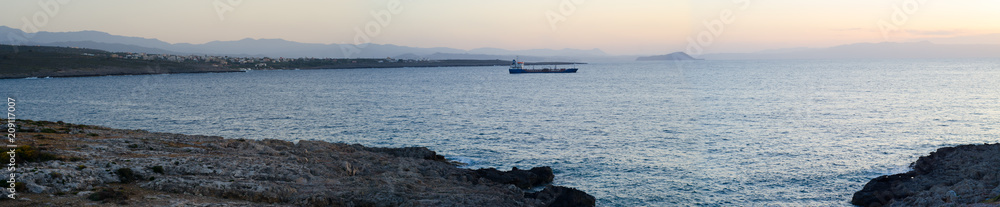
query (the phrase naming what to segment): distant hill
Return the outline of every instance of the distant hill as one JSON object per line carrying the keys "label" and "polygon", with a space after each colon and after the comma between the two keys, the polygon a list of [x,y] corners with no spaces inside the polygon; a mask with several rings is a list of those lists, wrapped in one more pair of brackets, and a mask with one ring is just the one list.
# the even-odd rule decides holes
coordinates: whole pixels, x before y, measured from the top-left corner
{"label": "distant hill", "polygon": [[599,49],[584,50],[574,49],[563,49],[559,50],[545,49],[519,50],[514,50],[514,51],[495,48],[481,48],[477,49],[472,49],[467,52],[473,54],[496,55],[501,55],[540,56],[552,56],[575,57],[607,56],[606,53]]}
{"label": "distant hill", "polygon": [[[294,58],[303,57],[326,58],[373,58],[400,57],[397,59],[422,59],[435,60],[458,59],[494,59],[508,60],[517,57],[526,61],[563,61],[576,62],[615,61],[688,60],[697,59],[681,52],[664,55],[644,57],[632,56],[611,56],[598,49],[557,49],[510,50],[495,48],[482,48],[467,50],[443,47],[425,48],[385,44],[370,44],[364,45],[303,43],[279,39],[246,39],[231,41],[215,41],[202,44],[169,43],[156,39],[122,36],[96,31],[26,33],[18,29],[0,26],[0,44],[91,48],[115,52],[123,52],[184,55],[205,55],[239,57],[249,57]],[[751,53],[727,53],[705,54],[696,57],[704,59],[863,59],[886,58],[1000,58],[1000,33],[965,37],[931,39],[923,42],[891,43],[893,42],[851,44],[825,48],[798,48],[774,49]],[[960,44],[970,42],[995,42],[998,44]],[[343,48],[357,48],[354,52],[345,53]]]}
{"label": "distant hill", "polygon": [[151,48],[132,45],[127,44],[113,43],[105,43],[90,41],[71,41],[69,42],[56,42],[41,44],[43,46],[68,47],[87,48],[107,51],[112,52],[130,52],[137,53],[160,54],[175,54],[179,55],[182,53],[155,48]]}
{"label": "distant hill", "polygon": [[458,59],[469,60],[505,60],[509,61],[515,59],[522,61],[544,61],[567,62],[584,62],[588,60],[588,58],[579,57],[557,56],[537,56],[515,55],[492,55],[482,54],[460,53],[437,53],[426,55],[417,55],[412,53],[409,53],[392,57],[396,59],[415,59],[438,60],[454,60]]}
{"label": "distant hill", "polygon": [[[605,57],[609,56],[599,49],[584,50],[570,49],[553,50],[547,49],[525,50],[509,50],[494,48],[484,48],[469,50],[442,47],[426,48],[412,47],[387,44],[368,44],[364,45],[300,43],[281,39],[245,39],[233,41],[215,41],[202,44],[194,44],[182,43],[173,44],[154,39],[113,35],[108,33],[95,31],[61,32],[41,32],[28,34],[18,29],[0,26],[0,44],[17,45],[32,45],[95,48],[118,52],[152,53],[163,54],[190,55],[213,55],[239,57],[294,57],[337,58],[382,58],[399,56],[410,54],[419,57],[431,57],[443,54],[466,54],[473,58],[507,56],[571,57],[583,60],[592,57]],[[27,39],[16,41],[7,37],[28,37]],[[344,48],[357,48],[351,52],[346,53]],[[567,58],[557,58],[562,61]]]}
{"label": "distant hill", "polygon": [[980,44],[938,44],[925,41],[921,42],[913,42],[899,43],[893,42],[871,43],[860,43],[824,48],[797,48],[770,50],[752,53],[728,53],[706,54],[699,57],[706,59],[894,59],[917,58],[1000,58],[1000,45]]}
{"label": "distant hill", "polygon": [[656,61],[677,60],[701,60],[699,59],[693,58],[693,57],[683,52],[674,52],[676,53],[672,53],[664,55],[654,56],[640,57],[636,58],[636,61]]}
{"label": "distant hill", "polygon": [[101,50],[64,47],[36,46],[22,46],[0,45],[0,69],[0,78],[47,77],[45,76],[58,77],[93,76],[106,75],[128,75],[174,73],[226,72],[235,72],[241,70],[232,68],[217,67],[207,63],[185,63],[162,60],[150,60],[115,58],[113,53]]}

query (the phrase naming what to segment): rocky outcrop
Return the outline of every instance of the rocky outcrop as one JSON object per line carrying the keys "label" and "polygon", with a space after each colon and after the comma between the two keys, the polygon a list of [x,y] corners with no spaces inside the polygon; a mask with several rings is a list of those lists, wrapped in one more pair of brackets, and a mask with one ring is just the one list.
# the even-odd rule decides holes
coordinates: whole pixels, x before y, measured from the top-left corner
{"label": "rocky outcrop", "polygon": [[391,155],[398,157],[413,158],[440,161],[444,161],[446,160],[443,156],[435,154],[437,153],[430,150],[425,147],[416,147],[394,148],[365,147],[359,144],[350,145],[357,150],[361,150],[373,152],[383,153]]}
{"label": "rocky outcrop", "polygon": [[529,188],[552,182],[554,177],[551,167],[536,167],[529,170],[520,170],[515,167],[510,171],[505,172],[492,168],[475,170],[475,174],[479,177],[499,183],[507,184],[511,184],[523,189]]}
{"label": "rocky outcrop", "polygon": [[1000,197],[1000,151],[1000,144],[986,144],[984,145],[965,145],[954,147],[941,148],[927,156],[921,157],[911,165],[912,171],[900,174],[881,176],[872,180],[864,186],[862,190],[854,194],[851,203],[860,206],[947,206],[967,204],[1000,205],[997,201]]}
{"label": "rocky outcrop", "polygon": [[596,198],[582,191],[576,189],[559,186],[548,186],[543,190],[538,192],[526,194],[526,197],[546,201],[544,205],[551,207],[565,207],[588,206],[596,206]]}
{"label": "rocky outcrop", "polygon": [[111,202],[119,205],[154,206],[182,205],[187,206],[555,206],[559,204],[586,204],[586,194],[556,186],[547,187],[544,196],[525,193],[525,189],[550,183],[554,178],[551,168],[541,167],[525,170],[514,169],[506,172],[493,169],[473,170],[458,168],[431,150],[421,147],[397,148],[373,148],[356,145],[315,141],[250,140],[114,129],[92,126],[45,122],[22,121],[19,144],[35,146],[43,152],[55,154],[47,161],[23,163],[17,180],[25,187],[15,195],[20,199],[0,201],[0,205],[31,206],[83,206]]}

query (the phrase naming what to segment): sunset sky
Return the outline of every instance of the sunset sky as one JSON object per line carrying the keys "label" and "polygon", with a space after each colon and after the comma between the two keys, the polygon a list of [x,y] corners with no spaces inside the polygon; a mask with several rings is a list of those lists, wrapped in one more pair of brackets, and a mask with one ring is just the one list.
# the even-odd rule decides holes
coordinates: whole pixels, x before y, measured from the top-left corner
{"label": "sunset sky", "polygon": [[[490,47],[509,49],[586,49],[599,48],[612,55],[654,54],[683,50],[690,44],[688,38],[697,41],[698,35],[713,35],[709,40],[702,36],[706,53],[729,52],[748,52],[770,49],[798,47],[824,47],[861,42],[906,41],[941,38],[975,36],[1000,33],[1000,1],[992,0],[923,1],[917,0],[852,0],[830,1],[776,0],[677,1],[649,0],[611,1],[605,0],[507,0],[503,1],[439,0],[416,1],[408,0],[343,1],[299,0],[266,1],[262,0],[181,0],[159,1],[104,0],[78,1],[43,0],[39,1],[6,1],[0,11],[0,25],[23,29],[25,20],[37,25],[39,30],[55,32],[93,30],[119,35],[154,38],[173,43],[202,43],[219,40],[237,40],[247,38],[278,38],[305,43],[354,43],[358,28],[364,31],[368,25],[377,25],[377,35],[369,36],[372,43],[424,47],[449,47],[463,49]],[[723,19],[720,15],[728,12],[732,14],[717,35],[704,25]],[[977,38],[972,43],[1000,44],[998,38]],[[382,26],[373,14],[391,14],[391,18]],[[880,20],[900,30],[883,34]],[[397,13],[392,14],[387,5],[398,1]],[[901,24],[894,24],[893,16],[907,20]]]}

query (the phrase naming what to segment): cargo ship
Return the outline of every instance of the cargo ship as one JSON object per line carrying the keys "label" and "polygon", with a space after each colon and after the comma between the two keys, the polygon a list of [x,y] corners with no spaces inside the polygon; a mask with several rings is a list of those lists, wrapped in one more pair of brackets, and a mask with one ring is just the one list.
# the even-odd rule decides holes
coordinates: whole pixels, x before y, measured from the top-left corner
{"label": "cargo ship", "polygon": [[567,64],[576,64],[574,63],[536,63],[531,65],[551,65],[551,68],[545,67],[538,69],[533,68],[535,67],[529,68],[525,68],[525,62],[519,62],[515,59],[509,69],[509,74],[532,73],[576,73],[579,68],[558,68],[558,65]]}

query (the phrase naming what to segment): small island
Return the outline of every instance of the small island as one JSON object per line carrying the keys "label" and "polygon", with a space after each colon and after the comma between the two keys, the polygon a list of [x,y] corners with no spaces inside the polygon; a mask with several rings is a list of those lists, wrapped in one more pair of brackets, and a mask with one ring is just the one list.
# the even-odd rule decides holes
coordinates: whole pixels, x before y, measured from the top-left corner
{"label": "small island", "polygon": [[3,190],[0,205],[5,206],[395,206],[594,206],[596,198],[576,189],[550,185],[554,178],[553,171],[550,167],[537,167],[527,170],[465,169],[424,147],[390,148],[365,147],[360,145],[303,140],[299,141],[227,139],[221,137],[150,132],[141,130],[125,130],[96,126],[44,121],[18,120],[15,153],[3,153],[2,161],[15,159],[17,168],[13,192]]}
{"label": "small island", "polygon": [[672,53],[664,55],[654,56],[640,57],[635,60],[637,61],[659,61],[680,60],[703,60],[701,59],[697,59],[683,52],[674,52],[676,53]]}

